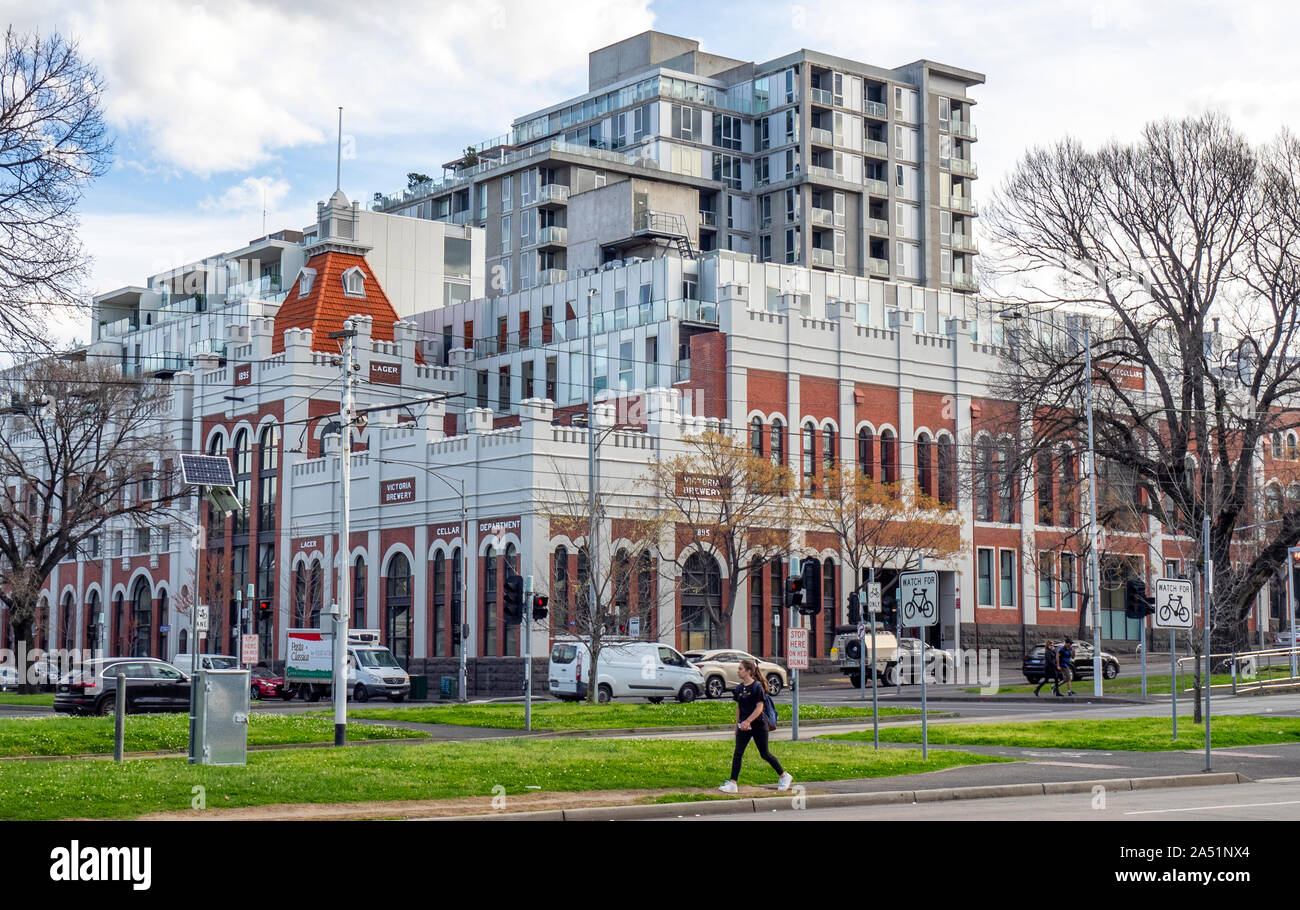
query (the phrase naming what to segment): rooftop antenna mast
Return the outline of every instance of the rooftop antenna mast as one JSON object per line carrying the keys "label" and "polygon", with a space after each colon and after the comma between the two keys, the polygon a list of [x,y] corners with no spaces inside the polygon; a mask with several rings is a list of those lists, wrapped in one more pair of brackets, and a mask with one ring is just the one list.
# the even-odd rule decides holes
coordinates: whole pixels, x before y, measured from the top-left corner
{"label": "rooftop antenna mast", "polygon": [[336,157],[336,191],[341,189],[341,162],[342,128],[343,106],[338,106],[338,133]]}

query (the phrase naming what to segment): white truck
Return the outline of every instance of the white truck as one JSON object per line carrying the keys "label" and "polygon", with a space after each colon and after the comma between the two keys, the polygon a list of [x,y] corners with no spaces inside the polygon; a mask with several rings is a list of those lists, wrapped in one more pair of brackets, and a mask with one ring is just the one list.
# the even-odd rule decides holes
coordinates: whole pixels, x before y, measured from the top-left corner
{"label": "white truck", "polygon": [[[836,628],[836,634],[833,645],[833,654],[840,668],[849,678],[851,685],[856,688],[861,684],[861,669],[864,663],[870,665],[872,640],[869,627],[865,636],[859,639],[857,626],[841,626]],[[898,663],[898,641],[893,631],[876,622],[876,636],[875,673],[884,684],[892,684],[893,673]]]}
{"label": "white truck", "polygon": [[[387,648],[381,644],[378,630],[349,630],[347,642],[347,684],[353,701],[363,702],[375,695],[383,695],[396,702],[404,700],[410,693],[410,677]],[[288,634],[288,649],[285,670],[285,683],[307,701],[316,701],[331,693],[333,670],[333,634],[323,629],[289,629]]]}

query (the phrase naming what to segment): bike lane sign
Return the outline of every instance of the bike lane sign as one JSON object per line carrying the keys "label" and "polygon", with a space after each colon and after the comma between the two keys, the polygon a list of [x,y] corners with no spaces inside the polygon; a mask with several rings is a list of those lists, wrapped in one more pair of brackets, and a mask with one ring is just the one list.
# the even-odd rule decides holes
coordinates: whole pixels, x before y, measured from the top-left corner
{"label": "bike lane sign", "polygon": [[936,625],[938,620],[938,573],[934,571],[902,572],[899,577],[899,604],[901,625],[907,627],[922,627]]}
{"label": "bike lane sign", "polygon": [[1156,609],[1154,617],[1154,627],[1165,629],[1192,629],[1192,582],[1188,580],[1164,578],[1159,578],[1156,582]]}

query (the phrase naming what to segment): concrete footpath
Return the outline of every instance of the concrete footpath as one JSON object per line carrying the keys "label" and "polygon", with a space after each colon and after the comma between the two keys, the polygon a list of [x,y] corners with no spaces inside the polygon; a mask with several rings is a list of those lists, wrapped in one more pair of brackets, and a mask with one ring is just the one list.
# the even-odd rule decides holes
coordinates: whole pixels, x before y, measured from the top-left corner
{"label": "concrete footpath", "polygon": [[[1001,756],[1011,761],[887,777],[822,781],[796,781],[793,790],[779,794],[773,782],[759,786],[743,783],[737,797],[724,797],[713,788],[645,788],[633,790],[570,792],[530,792],[494,796],[487,794],[457,799],[316,805],[309,804],[275,805],[160,814],[145,818],[168,819],[199,817],[209,820],[333,820],[356,819],[530,820],[552,821],[657,819],[861,806],[882,806],[987,799],[1027,798],[1071,794],[1092,795],[1099,786],[1109,793],[1189,787],[1224,786],[1300,775],[1300,743],[1218,749],[1212,755],[1212,772],[1204,772],[1204,752],[1116,752],[969,746],[938,748]],[[765,772],[747,769],[741,781],[766,778]]]}

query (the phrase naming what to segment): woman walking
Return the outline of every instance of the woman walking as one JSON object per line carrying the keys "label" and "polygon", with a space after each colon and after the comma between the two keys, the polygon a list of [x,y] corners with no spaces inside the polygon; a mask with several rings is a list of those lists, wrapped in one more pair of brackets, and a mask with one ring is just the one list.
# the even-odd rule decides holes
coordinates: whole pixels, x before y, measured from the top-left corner
{"label": "woman walking", "polygon": [[746,659],[741,661],[738,672],[740,683],[732,693],[738,703],[738,722],[730,778],[717,789],[725,793],[738,793],[737,781],[745,751],[751,739],[756,743],[761,757],[770,764],[779,775],[778,790],[784,791],[789,788],[792,778],[768,749],[769,725],[763,716],[768,694],[768,690],[756,662]]}
{"label": "woman walking", "polygon": [[1054,641],[1049,639],[1044,648],[1044,672],[1040,681],[1034,690],[1034,696],[1039,696],[1040,691],[1045,685],[1052,684],[1055,694],[1060,695],[1058,684],[1059,677],[1058,672],[1057,653],[1054,645]]}

